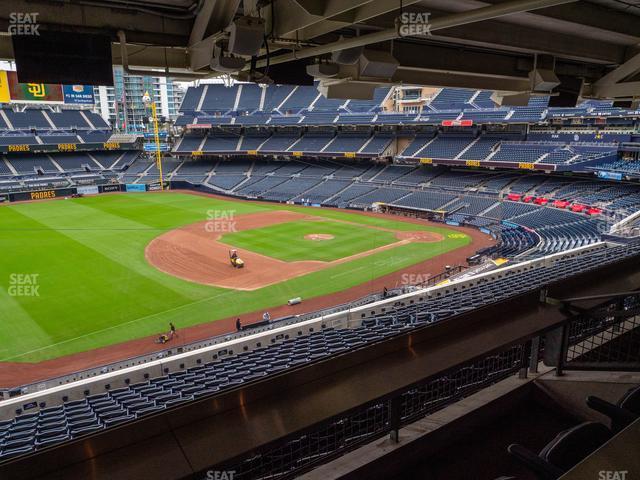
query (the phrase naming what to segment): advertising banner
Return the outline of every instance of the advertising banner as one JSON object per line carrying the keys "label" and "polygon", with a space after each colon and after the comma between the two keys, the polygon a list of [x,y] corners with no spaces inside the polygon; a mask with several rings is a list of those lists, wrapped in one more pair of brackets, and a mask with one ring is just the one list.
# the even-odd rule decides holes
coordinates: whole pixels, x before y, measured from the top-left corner
{"label": "advertising banner", "polygon": [[621,181],[623,178],[623,174],[619,172],[597,171],[596,174],[599,178],[611,180]]}
{"label": "advertising banner", "polygon": [[[148,190],[151,191],[156,191],[161,190],[161,186],[160,182],[155,183],[149,184],[148,185]],[[165,189],[169,189],[169,182],[164,182],[164,187]]]}
{"label": "advertising banner", "polygon": [[118,192],[122,189],[120,184],[113,184],[111,185],[103,185],[99,187],[100,191],[100,192],[105,193],[114,192]]}
{"label": "advertising banner", "polygon": [[144,184],[126,184],[125,187],[126,192],[146,192],[146,185]]}
{"label": "advertising banner", "polygon": [[31,152],[35,153],[42,152],[71,151],[89,151],[96,150],[123,149],[130,150],[135,149],[135,144],[118,144],[118,148],[105,148],[105,145],[112,145],[107,143],[95,143],[71,144],[67,143],[65,144],[22,144],[0,145],[0,153],[16,153]]}
{"label": "advertising banner", "polygon": [[520,225],[504,220],[502,220],[501,224],[511,227],[518,228],[519,226]]}
{"label": "advertising banner", "polygon": [[10,201],[40,200],[51,199],[61,197],[69,196],[77,192],[75,188],[64,188],[62,189],[53,189],[14,193],[9,194]]}
{"label": "advertising banner", "polygon": [[[153,152],[157,150],[157,147],[155,143],[146,143],[143,145],[144,151],[149,152],[149,151]],[[169,145],[166,143],[160,143],[160,151],[169,151]]]}
{"label": "advertising banner", "polygon": [[98,186],[92,185],[88,185],[90,186],[78,186],[77,188],[77,192],[78,194],[89,195],[98,194],[99,192]]}
{"label": "advertising banner", "polygon": [[93,86],[87,85],[62,85],[63,91],[64,103],[77,105],[81,104],[86,105],[94,105],[94,95]]}
{"label": "advertising banner", "polygon": [[18,82],[17,76],[16,72],[11,71],[6,72],[11,100],[13,101],[30,102],[63,103],[63,95],[62,86],[58,84],[32,83],[22,83]]}

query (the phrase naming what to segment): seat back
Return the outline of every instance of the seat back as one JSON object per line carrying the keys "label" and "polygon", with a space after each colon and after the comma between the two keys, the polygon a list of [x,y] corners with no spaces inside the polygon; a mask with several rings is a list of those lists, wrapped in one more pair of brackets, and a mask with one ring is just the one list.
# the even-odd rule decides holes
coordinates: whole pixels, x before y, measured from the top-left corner
{"label": "seat back", "polygon": [[640,415],[640,385],[628,390],[618,402],[618,406],[627,410],[635,414]]}
{"label": "seat back", "polygon": [[594,422],[586,422],[559,433],[556,437],[543,448],[539,455],[542,459],[564,471],[567,471],[608,441],[612,434],[610,430],[600,423]]}

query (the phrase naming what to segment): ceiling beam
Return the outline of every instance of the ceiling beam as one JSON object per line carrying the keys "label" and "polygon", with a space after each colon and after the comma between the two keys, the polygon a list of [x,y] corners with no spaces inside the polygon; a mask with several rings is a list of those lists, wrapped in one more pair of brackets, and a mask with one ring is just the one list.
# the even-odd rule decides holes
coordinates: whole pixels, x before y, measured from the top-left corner
{"label": "ceiling beam", "polygon": [[601,41],[548,31],[526,26],[509,24],[501,21],[491,20],[478,25],[451,28],[439,31],[429,39],[448,43],[531,54],[545,54],[581,62],[588,62],[609,65],[624,62],[626,47],[620,45],[607,43]]}
{"label": "ceiling beam", "polygon": [[[640,33],[637,27],[638,17],[586,1],[579,1],[573,4],[561,5],[548,7],[531,12],[524,12],[512,15],[503,19],[507,23],[532,27],[538,27],[547,31],[552,31],[615,43],[628,45],[640,41]],[[452,12],[459,12],[492,4],[485,1],[469,0],[422,0],[420,5],[428,11],[435,12],[439,11]]]}
{"label": "ceiling beam", "polygon": [[526,79],[533,63],[531,58],[523,56],[469,50],[441,45],[427,45],[415,42],[398,42],[394,44],[393,56],[400,62],[400,68],[415,70],[425,70],[489,76],[505,76]]}
{"label": "ceiling beam", "polygon": [[529,79],[505,78],[494,76],[483,76],[466,73],[428,71],[403,67],[399,67],[389,83],[394,84],[423,85],[427,86],[462,88],[518,92],[529,91]]}
{"label": "ceiling beam", "polygon": [[596,98],[604,98],[609,99],[613,98],[618,99],[635,99],[640,98],[640,81],[633,82],[626,82],[596,86],[589,90],[589,96],[592,96]]}
{"label": "ceiling beam", "polygon": [[638,54],[626,61],[626,62],[604,76],[594,84],[596,86],[600,86],[614,84],[631,77],[640,72],[640,54]]}
{"label": "ceiling beam", "polygon": [[[605,32],[596,39],[592,28],[586,32],[576,24],[572,30],[563,20],[563,29],[550,28],[548,17],[541,16],[537,12],[545,12],[549,9],[541,9],[534,13],[516,14],[485,21],[480,24],[468,25],[443,29],[425,39],[462,45],[532,54],[537,53],[570,59],[582,62],[591,62],[603,64],[618,64],[624,61],[629,49],[625,43],[640,44],[640,29],[636,37],[625,37],[628,42],[605,41],[606,36],[610,36],[611,32]],[[367,26],[375,31],[395,27],[395,17],[387,15],[376,19]],[[450,12],[432,9],[428,12],[433,20],[450,14]],[[420,4],[406,8],[408,12],[425,13],[422,1]],[[521,21],[525,15],[529,21]],[[535,22],[530,20],[535,18]]]}
{"label": "ceiling beam", "polygon": [[191,70],[195,72],[205,70],[210,70],[210,64],[214,54],[214,45],[217,40],[225,35],[224,31],[233,20],[240,4],[240,0],[206,0],[196,19],[190,36],[188,49],[189,61]]}
{"label": "ceiling beam", "polygon": [[[457,73],[470,73],[475,75],[520,77],[527,78],[529,73],[534,67],[534,56],[527,54],[481,50],[470,48],[460,48],[455,46],[438,44],[426,44],[408,41],[395,41],[394,46],[394,57],[400,62],[400,66],[405,68],[443,71],[449,71]],[[558,59],[555,64],[555,70],[558,75],[576,76],[592,79],[600,78],[606,68],[602,66],[580,63],[568,62]]]}
{"label": "ceiling beam", "polygon": [[[460,13],[453,14],[430,21],[430,30],[435,31],[456,26],[465,25],[488,20],[515,13],[564,3],[571,3],[576,0],[513,0],[500,4]],[[320,56],[339,50],[388,41],[399,37],[397,30],[393,28],[348,39],[341,40],[316,47],[305,48],[295,52],[277,56],[269,60],[271,65],[298,59]],[[264,67],[267,63],[263,60],[257,66]]]}
{"label": "ceiling beam", "polygon": [[[153,68],[157,70],[167,68],[174,70],[181,70],[186,73],[189,68],[184,48],[180,47],[164,47],[144,46],[129,44],[127,46],[129,63],[133,67],[138,67]],[[0,59],[5,60],[13,60],[14,56],[11,39],[9,36],[0,36]],[[122,61],[120,49],[120,44],[112,44],[112,57],[114,65],[121,65]],[[212,71],[212,76],[216,73]]]}
{"label": "ceiling beam", "polygon": [[632,78],[640,72],[640,54],[637,54],[612,71],[606,74],[592,85],[591,90],[591,94],[597,97],[603,98],[607,97],[616,98],[640,98],[640,81],[624,81]]}
{"label": "ceiling beam", "polygon": [[375,0],[329,0],[325,1],[317,0],[274,0],[273,9],[273,16],[271,5],[264,6],[261,13],[266,20],[267,26],[267,31],[271,31],[271,25],[273,25],[273,35],[277,37],[295,37],[296,32],[300,30],[323,21],[328,18],[334,17],[343,14],[356,8],[374,1]]}
{"label": "ceiling beam", "polygon": [[[394,56],[401,64],[391,79],[383,79],[360,76],[358,66],[342,65],[336,81],[361,82],[380,82],[394,84],[409,84],[439,87],[479,88],[491,90],[518,92],[531,90],[528,74],[534,67],[534,60],[532,56],[515,54],[464,49],[443,45],[427,45],[417,42],[405,41],[394,43]],[[555,64],[556,72],[561,75],[577,76],[589,79],[597,79],[602,75],[604,67],[560,61]]]}
{"label": "ceiling beam", "polygon": [[[344,15],[333,17],[304,28],[299,31],[299,38],[307,40],[341,29],[357,24],[363,23],[385,14],[398,10],[399,4],[399,0],[376,0],[348,12]],[[403,7],[405,8],[419,2],[421,0],[403,0]]]}
{"label": "ceiling beam", "polygon": [[37,0],[12,0],[8,2],[0,2],[0,31],[7,32],[10,22],[11,14],[17,12],[38,12],[37,20],[42,30],[56,30],[92,33],[110,34],[114,42],[117,38],[117,30],[126,31],[129,41],[162,45],[167,46],[186,46],[195,14],[180,15],[185,18],[172,18],[137,11],[115,8],[66,2],[56,2]]}
{"label": "ceiling beam", "polygon": [[189,42],[188,44],[190,47],[203,39],[212,16],[216,0],[203,0],[200,10],[197,15],[193,24],[189,38]]}
{"label": "ceiling beam", "polygon": [[549,19],[562,20],[571,30],[571,25],[577,25],[581,28],[585,27],[592,30],[598,30],[607,35],[618,37],[620,42],[628,43],[632,43],[640,39],[640,32],[638,28],[639,17],[632,15],[589,2],[581,1],[574,5],[561,5],[547,8],[531,14],[526,14],[525,18],[531,16],[543,17]]}
{"label": "ceiling beam", "polygon": [[206,34],[211,35],[219,32],[223,30],[233,21],[240,4],[240,0],[213,0],[214,2],[213,11],[205,33]]}

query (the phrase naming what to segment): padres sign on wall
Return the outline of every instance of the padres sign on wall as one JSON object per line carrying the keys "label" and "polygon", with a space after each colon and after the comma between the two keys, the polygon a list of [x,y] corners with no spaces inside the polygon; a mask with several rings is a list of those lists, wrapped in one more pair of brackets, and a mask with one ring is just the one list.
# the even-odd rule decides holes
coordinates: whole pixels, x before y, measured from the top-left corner
{"label": "padres sign on wall", "polygon": [[56,194],[55,190],[45,190],[47,191],[42,191],[30,192],[30,196],[32,200],[38,200],[43,199],[56,198]]}
{"label": "padres sign on wall", "polygon": [[9,200],[12,201],[39,200],[51,199],[55,198],[68,196],[76,193],[76,188],[63,188],[61,189],[51,189],[27,192],[23,192],[13,193],[9,194]]}
{"label": "padres sign on wall", "polygon": [[16,72],[10,71],[6,72],[11,100],[13,101],[59,103],[63,103],[63,93],[62,86],[58,84],[32,83],[19,83]]}
{"label": "padres sign on wall", "polygon": [[40,83],[19,83],[16,72],[12,71],[0,71],[0,103],[21,102],[38,102],[93,105],[95,102],[92,86],[82,85],[67,85]]}

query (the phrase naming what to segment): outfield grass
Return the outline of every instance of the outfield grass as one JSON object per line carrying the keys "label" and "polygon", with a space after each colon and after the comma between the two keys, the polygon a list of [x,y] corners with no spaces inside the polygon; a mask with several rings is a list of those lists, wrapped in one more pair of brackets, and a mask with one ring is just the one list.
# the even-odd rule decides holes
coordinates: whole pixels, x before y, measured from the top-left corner
{"label": "outfield grass", "polygon": [[[290,222],[223,235],[220,241],[235,247],[252,251],[288,262],[303,260],[332,261],[393,243],[397,241],[395,233],[328,219],[323,221],[303,220]],[[304,237],[311,234],[331,234],[334,238],[320,241],[307,239]]]}
{"label": "outfield grass", "polygon": [[[433,228],[339,211],[222,200],[186,194],[145,193],[113,195],[0,206],[0,317],[3,323],[0,333],[0,361],[39,361],[166,331],[168,322],[173,321],[179,328],[284,304],[292,295],[307,298],[333,293],[371,280],[468,244],[471,239],[444,228]],[[428,230],[443,234],[447,241],[427,244],[412,243],[394,248],[251,292],[241,292],[190,283],[163,273],[150,266],[144,258],[144,248],[154,238],[168,230],[207,219],[212,210],[234,211],[236,215],[283,209],[299,211],[321,217],[398,230]],[[16,285],[28,278],[19,275],[35,275],[37,292],[16,290]],[[309,242],[309,252],[314,252],[320,242]],[[326,221],[333,229],[339,222]]]}

